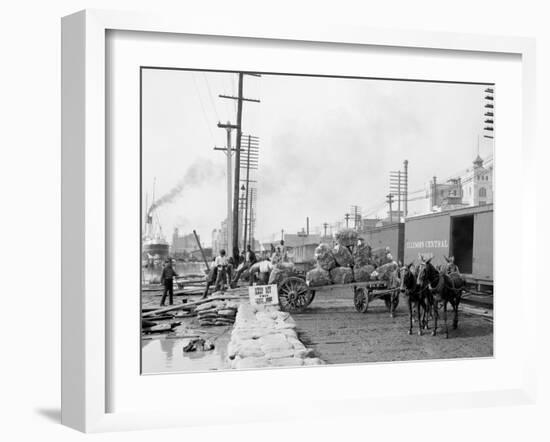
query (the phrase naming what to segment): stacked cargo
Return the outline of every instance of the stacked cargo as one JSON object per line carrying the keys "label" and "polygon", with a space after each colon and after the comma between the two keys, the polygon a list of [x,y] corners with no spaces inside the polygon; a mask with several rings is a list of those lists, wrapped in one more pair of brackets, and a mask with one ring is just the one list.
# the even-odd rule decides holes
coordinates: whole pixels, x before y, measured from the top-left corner
{"label": "stacked cargo", "polygon": [[202,326],[223,326],[232,325],[235,321],[235,317],[238,306],[236,302],[218,300],[200,305],[196,308],[199,324]]}
{"label": "stacked cargo", "polygon": [[333,248],[326,244],[320,244],[315,251],[316,267],[306,274],[306,281],[311,288],[331,284],[348,284],[354,282],[364,282],[374,279],[389,280],[397,268],[397,264],[391,259],[388,248],[372,250],[370,246],[361,244],[357,232],[353,229],[342,229],[335,236],[337,243]]}

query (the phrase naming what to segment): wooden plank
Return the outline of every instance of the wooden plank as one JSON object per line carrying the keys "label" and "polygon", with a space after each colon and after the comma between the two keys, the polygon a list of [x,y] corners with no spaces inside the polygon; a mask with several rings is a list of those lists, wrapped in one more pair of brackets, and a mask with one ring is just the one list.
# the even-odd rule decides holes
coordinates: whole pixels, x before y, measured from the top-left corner
{"label": "wooden plank", "polygon": [[176,310],[184,310],[191,309],[199,305],[210,302],[218,300],[222,300],[241,299],[242,297],[238,295],[224,295],[202,299],[193,302],[185,303],[180,304],[147,312],[142,314],[142,318],[154,316],[159,314]]}
{"label": "wooden plank", "polygon": [[337,289],[357,287],[364,287],[386,289],[388,285],[381,281],[367,281],[365,282],[356,282],[345,284],[334,284],[315,287],[308,287],[312,290],[319,291],[329,291]]}

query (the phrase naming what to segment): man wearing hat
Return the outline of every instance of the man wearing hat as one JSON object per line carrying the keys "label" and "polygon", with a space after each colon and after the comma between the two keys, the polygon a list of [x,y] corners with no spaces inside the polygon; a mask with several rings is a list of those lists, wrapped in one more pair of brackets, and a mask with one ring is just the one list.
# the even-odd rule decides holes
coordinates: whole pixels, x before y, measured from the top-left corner
{"label": "man wearing hat", "polygon": [[444,257],[447,263],[445,266],[444,273],[448,274],[455,273],[460,273],[459,270],[458,266],[456,265],[454,260],[454,256],[447,257],[445,255]]}
{"label": "man wearing hat", "polygon": [[166,262],[161,275],[161,282],[164,286],[164,290],[160,305],[164,307],[167,294],[169,294],[169,305],[173,305],[173,278],[179,276],[172,267],[172,260],[168,257],[165,262]]}

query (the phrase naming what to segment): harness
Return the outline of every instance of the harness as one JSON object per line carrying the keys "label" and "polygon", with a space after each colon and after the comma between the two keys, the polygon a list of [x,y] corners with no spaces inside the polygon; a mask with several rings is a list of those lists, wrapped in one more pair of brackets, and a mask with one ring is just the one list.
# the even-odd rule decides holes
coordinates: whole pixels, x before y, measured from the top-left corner
{"label": "harness", "polygon": [[463,290],[461,289],[463,288],[455,288],[455,284],[453,279],[449,278],[448,279],[451,285],[450,286],[446,284],[445,283],[445,274],[439,274],[439,279],[436,286],[432,287],[431,283],[428,284],[428,286],[431,291],[438,292],[442,291],[443,287],[449,290],[454,292],[455,294]]}

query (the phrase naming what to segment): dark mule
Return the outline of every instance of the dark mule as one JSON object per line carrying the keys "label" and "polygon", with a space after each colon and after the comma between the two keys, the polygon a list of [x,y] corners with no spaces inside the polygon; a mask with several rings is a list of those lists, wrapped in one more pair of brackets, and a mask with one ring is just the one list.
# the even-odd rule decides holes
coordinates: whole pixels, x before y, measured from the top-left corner
{"label": "dark mule", "polygon": [[409,312],[409,319],[410,325],[408,334],[412,334],[413,324],[413,303],[417,314],[418,328],[418,335],[422,336],[422,331],[423,327],[427,326],[427,315],[428,311],[426,302],[427,300],[424,291],[420,290],[420,286],[418,285],[416,276],[412,269],[413,264],[412,263],[401,269],[401,279],[400,292],[406,296],[408,302]]}
{"label": "dark mule", "polygon": [[465,280],[457,273],[448,274],[439,272],[431,262],[431,258],[422,264],[418,273],[417,283],[421,290],[428,298],[428,304],[430,304],[433,311],[434,323],[434,328],[431,334],[436,336],[439,313],[439,303],[443,303],[443,316],[445,328],[445,334],[448,338],[447,311],[447,303],[450,303],[454,312],[453,325],[453,329],[458,328],[458,310],[462,294],[465,287]]}

